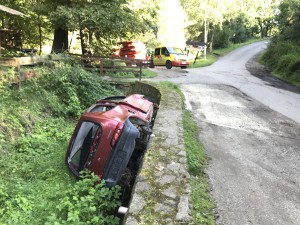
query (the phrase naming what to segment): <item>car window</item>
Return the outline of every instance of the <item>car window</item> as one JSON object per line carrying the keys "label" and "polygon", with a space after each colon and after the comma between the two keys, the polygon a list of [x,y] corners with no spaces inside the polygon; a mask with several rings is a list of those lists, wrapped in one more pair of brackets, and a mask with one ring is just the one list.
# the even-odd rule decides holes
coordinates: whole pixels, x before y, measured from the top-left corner
{"label": "car window", "polygon": [[160,48],[155,48],[154,56],[155,55],[157,55],[155,56],[160,55]]}
{"label": "car window", "polygon": [[171,54],[183,55],[184,53],[182,49],[174,47],[168,47],[168,50],[170,53]]}
{"label": "car window", "polygon": [[113,107],[114,109],[114,106],[106,105],[96,105],[95,107],[90,110],[90,112],[105,112],[111,110]]}
{"label": "car window", "polygon": [[130,116],[132,117],[129,117],[129,121],[134,125],[137,127],[142,125],[146,125],[146,123],[142,120],[134,116]]}
{"label": "car window", "polygon": [[163,47],[162,50],[162,54],[164,55],[168,55],[169,53],[168,49],[165,47]]}
{"label": "car window", "polygon": [[98,139],[101,135],[101,128],[99,124],[93,122],[87,121],[83,121],[85,122],[82,122],[75,138],[74,139],[70,152],[70,154],[68,160],[70,162],[77,168],[77,171],[80,171],[83,167],[87,159],[93,143],[96,136],[97,135]]}

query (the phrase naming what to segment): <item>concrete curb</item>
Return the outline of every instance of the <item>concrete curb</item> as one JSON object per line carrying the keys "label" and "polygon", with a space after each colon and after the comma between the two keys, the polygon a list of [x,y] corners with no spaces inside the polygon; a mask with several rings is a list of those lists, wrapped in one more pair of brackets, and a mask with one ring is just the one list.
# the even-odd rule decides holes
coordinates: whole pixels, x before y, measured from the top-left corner
{"label": "concrete curb", "polygon": [[167,93],[162,89],[162,96],[159,110],[156,119],[154,130],[155,137],[152,137],[144,160],[143,166],[138,176],[133,192],[128,214],[122,224],[132,225],[139,224],[188,224],[191,222],[189,173],[188,173],[186,164],[187,160],[184,145],[183,135],[181,97],[177,92],[168,90]]}

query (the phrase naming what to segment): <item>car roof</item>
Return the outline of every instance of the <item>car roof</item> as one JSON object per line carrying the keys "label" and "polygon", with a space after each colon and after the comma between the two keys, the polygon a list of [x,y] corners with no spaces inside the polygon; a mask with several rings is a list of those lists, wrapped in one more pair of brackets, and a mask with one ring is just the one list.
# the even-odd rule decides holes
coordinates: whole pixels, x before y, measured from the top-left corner
{"label": "car roof", "polygon": [[143,95],[135,94],[133,95],[131,95],[122,100],[122,103],[126,103],[128,105],[133,107],[138,110],[142,111],[144,113],[148,112],[150,108],[153,103],[146,99],[145,99]]}
{"label": "car roof", "polygon": [[[152,102],[144,98],[144,96],[139,94],[134,94],[129,96],[118,102],[109,100],[101,99],[103,100],[98,100],[97,103],[92,106],[84,113],[83,117],[86,118],[92,118],[97,121],[101,121],[104,119],[120,121],[125,121],[128,117],[133,116],[137,117],[144,121],[146,121],[146,116],[147,112],[152,108],[150,107],[154,104]],[[98,106],[112,106],[113,108],[107,111],[99,111],[92,112],[93,107],[94,108]]]}

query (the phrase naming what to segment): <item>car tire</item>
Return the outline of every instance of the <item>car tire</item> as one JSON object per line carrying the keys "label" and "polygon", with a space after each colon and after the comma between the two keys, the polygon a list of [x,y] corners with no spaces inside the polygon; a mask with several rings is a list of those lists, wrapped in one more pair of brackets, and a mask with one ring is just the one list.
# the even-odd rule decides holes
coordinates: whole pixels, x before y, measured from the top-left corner
{"label": "car tire", "polygon": [[153,60],[151,60],[150,63],[149,68],[155,68],[155,66]]}
{"label": "car tire", "polygon": [[171,61],[167,60],[169,61],[166,61],[166,67],[167,69],[171,69],[172,68],[172,64]]}
{"label": "car tire", "polygon": [[181,66],[181,69],[186,69],[188,67],[186,66]]}

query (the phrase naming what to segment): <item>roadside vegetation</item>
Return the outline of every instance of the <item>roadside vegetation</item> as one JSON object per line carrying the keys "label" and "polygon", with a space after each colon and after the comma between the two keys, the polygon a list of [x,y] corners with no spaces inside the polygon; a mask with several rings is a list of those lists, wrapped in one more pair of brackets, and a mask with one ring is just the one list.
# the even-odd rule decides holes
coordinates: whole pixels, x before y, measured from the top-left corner
{"label": "roadside vegetation", "polygon": [[[111,95],[123,94],[97,75],[87,72],[73,62],[66,62],[50,63],[43,67],[31,68],[35,77],[20,84],[16,83],[17,76],[13,68],[0,68],[0,155],[0,224],[117,224],[119,219],[114,216],[114,209],[119,203],[119,188],[107,189],[100,183],[95,184],[97,178],[91,174],[85,174],[79,182],[70,174],[64,162],[66,149],[76,121],[81,113],[97,99]],[[164,33],[166,37],[173,39],[175,35],[168,32],[162,25],[167,14],[160,15],[159,10],[163,13],[161,1],[132,0],[128,1],[117,0],[113,1],[62,1],[52,0],[44,1],[22,0],[10,1],[6,0],[2,3],[27,15],[23,17],[2,13],[0,22],[4,32],[10,31],[12,36],[1,36],[1,56],[14,57],[25,54],[15,52],[19,47],[15,42],[17,35],[22,34],[22,48],[37,49],[37,54],[42,54],[42,46],[51,45],[52,52],[57,53],[74,50],[86,54],[112,55],[119,41],[137,39],[147,43],[150,49],[162,43],[156,38],[158,33]],[[213,51],[207,55],[207,59],[198,59],[195,64],[191,63],[191,68],[209,65],[216,61],[218,56],[223,55],[234,49],[259,38],[273,37],[268,48],[261,58],[261,62],[273,69],[276,76],[300,87],[300,5],[299,0],[272,1],[248,0],[239,2],[225,1],[221,5],[218,1],[180,0],[183,9],[188,17],[188,26],[185,31],[185,37],[190,40],[206,41],[212,45]],[[193,208],[193,215],[196,224],[214,224],[214,203],[210,195],[208,179],[205,169],[207,165],[207,158],[198,137],[198,130],[189,111],[184,111],[184,137],[187,151],[189,170],[191,177]],[[117,78],[135,78],[137,73],[107,74]],[[151,70],[143,70],[142,78],[155,76]],[[72,49],[69,44],[78,39],[77,49]],[[172,85],[168,88],[174,88],[180,92],[178,87]],[[76,30],[77,37],[71,35]],[[162,26],[166,30],[159,30]]]}
{"label": "roadside vegetation", "polygon": [[189,171],[191,176],[190,180],[192,192],[191,194],[193,207],[193,217],[195,221],[195,224],[211,225],[215,224],[214,210],[216,206],[210,192],[210,188],[208,178],[208,176],[205,171],[208,163],[208,160],[204,150],[204,148],[199,139],[199,129],[192,116],[190,111],[184,109],[183,115],[184,135],[185,145],[187,153]]}
{"label": "roadside vegetation", "polygon": [[[209,179],[207,174],[206,169],[208,165],[208,158],[206,154],[203,146],[199,137],[199,133],[200,131],[192,115],[191,111],[183,108],[183,127],[184,131],[183,133],[184,137],[185,147],[187,154],[188,170],[190,174],[191,193],[192,205],[192,210],[193,224],[210,225],[215,225],[215,210],[216,206],[211,194],[210,190]],[[169,89],[175,90],[181,96],[182,102],[181,104],[184,105],[184,96],[177,85],[167,82],[160,83],[160,88]]]}
{"label": "roadside vegetation", "polygon": [[119,203],[119,188],[108,189],[104,187],[103,183],[95,184],[97,177],[90,174],[84,174],[83,179],[78,182],[68,170],[64,163],[67,146],[79,115],[91,104],[97,99],[121,93],[108,83],[94,74],[87,72],[79,67],[60,62],[47,67],[41,67],[35,70],[36,77],[21,83],[21,85],[10,82],[15,79],[13,70],[6,71],[6,76],[1,76],[0,89],[1,98],[0,125],[0,151],[1,155],[0,162],[0,224],[114,224],[118,224],[118,219],[114,215],[114,211]]}
{"label": "roadside vegetation", "polygon": [[286,81],[296,86],[300,87],[300,35],[299,31],[300,23],[300,2],[296,0],[285,0],[279,5],[280,14],[277,15],[275,19],[278,22],[279,32],[275,37],[273,37],[267,49],[260,59],[262,63],[263,63],[273,70],[273,74],[281,79]]}

